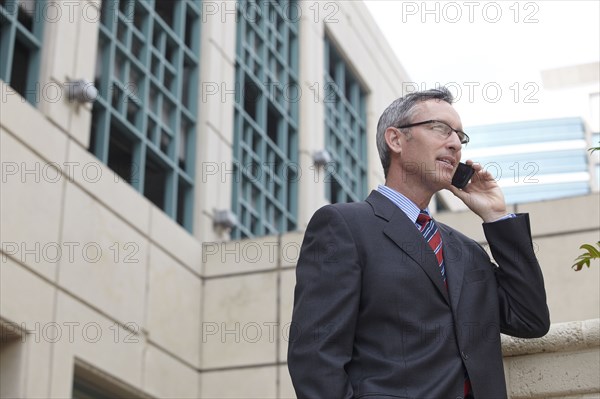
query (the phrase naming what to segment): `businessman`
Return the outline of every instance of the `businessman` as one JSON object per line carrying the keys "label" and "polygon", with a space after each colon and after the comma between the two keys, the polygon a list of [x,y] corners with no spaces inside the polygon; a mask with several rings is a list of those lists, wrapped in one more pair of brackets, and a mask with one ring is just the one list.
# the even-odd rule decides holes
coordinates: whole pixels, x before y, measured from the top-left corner
{"label": "businessman", "polygon": [[[528,338],[544,336],[549,328],[549,316],[542,273],[533,251],[528,214],[508,214],[502,192],[490,174],[469,160],[475,171],[471,180],[462,190],[452,186],[451,180],[461,158],[461,147],[470,140],[463,130],[460,117],[452,106],[453,98],[446,88],[410,93],[394,101],[382,114],[378,123],[376,141],[386,180],[364,202],[328,205],[315,212],[307,228],[297,266],[295,298],[288,352],[288,366],[298,398],[507,398],[499,333]],[[476,242],[450,227],[430,218],[428,206],[433,195],[443,189],[449,190],[483,220],[483,227],[495,264]]]}

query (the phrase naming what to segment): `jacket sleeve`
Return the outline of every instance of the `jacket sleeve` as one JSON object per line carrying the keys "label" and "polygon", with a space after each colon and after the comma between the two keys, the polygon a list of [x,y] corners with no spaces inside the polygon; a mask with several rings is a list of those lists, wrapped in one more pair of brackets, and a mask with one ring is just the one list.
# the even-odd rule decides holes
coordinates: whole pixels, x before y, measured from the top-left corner
{"label": "jacket sleeve", "polygon": [[351,232],[345,219],[334,206],[325,206],[316,212],[306,230],[296,270],[296,284],[293,311],[288,350],[288,367],[296,393],[299,398],[353,398],[353,391],[345,367],[350,361],[352,356],[355,326],[358,314],[361,285],[361,269],[356,247]]}
{"label": "jacket sleeve", "polygon": [[534,338],[543,336],[549,331],[550,321],[542,272],[535,255],[531,235],[529,219],[528,214],[520,214],[515,217],[491,223],[483,223],[484,231],[495,261],[499,266],[496,270],[500,311],[500,322],[501,332],[513,336],[525,338]]}

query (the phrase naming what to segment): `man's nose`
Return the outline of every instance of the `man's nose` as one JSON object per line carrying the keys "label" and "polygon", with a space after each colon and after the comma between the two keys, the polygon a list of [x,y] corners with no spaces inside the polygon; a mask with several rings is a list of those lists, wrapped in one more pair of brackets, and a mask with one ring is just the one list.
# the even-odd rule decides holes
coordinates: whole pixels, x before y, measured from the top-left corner
{"label": "man's nose", "polygon": [[462,146],[461,140],[456,132],[452,132],[450,136],[447,141],[447,147],[452,150],[457,151],[461,150]]}

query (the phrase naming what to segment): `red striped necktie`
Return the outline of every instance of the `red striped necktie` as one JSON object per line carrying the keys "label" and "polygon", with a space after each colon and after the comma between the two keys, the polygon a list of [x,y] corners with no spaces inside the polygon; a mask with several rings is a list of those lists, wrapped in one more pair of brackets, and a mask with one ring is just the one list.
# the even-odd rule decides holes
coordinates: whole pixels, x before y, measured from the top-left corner
{"label": "red striped necktie", "polygon": [[441,234],[435,222],[424,209],[422,210],[417,219],[417,223],[419,224],[421,232],[435,254],[444,284],[447,286],[446,276],[443,256],[442,239]]}

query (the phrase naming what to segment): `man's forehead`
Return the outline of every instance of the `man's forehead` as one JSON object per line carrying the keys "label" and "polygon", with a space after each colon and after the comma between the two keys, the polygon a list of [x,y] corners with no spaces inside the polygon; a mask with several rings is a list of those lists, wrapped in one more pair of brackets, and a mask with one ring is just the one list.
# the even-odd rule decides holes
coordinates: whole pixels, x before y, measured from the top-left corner
{"label": "man's forehead", "polygon": [[437,99],[431,99],[418,103],[415,107],[415,116],[427,116],[427,119],[439,119],[448,122],[452,122],[460,124],[461,121],[458,113],[452,105],[445,101]]}

